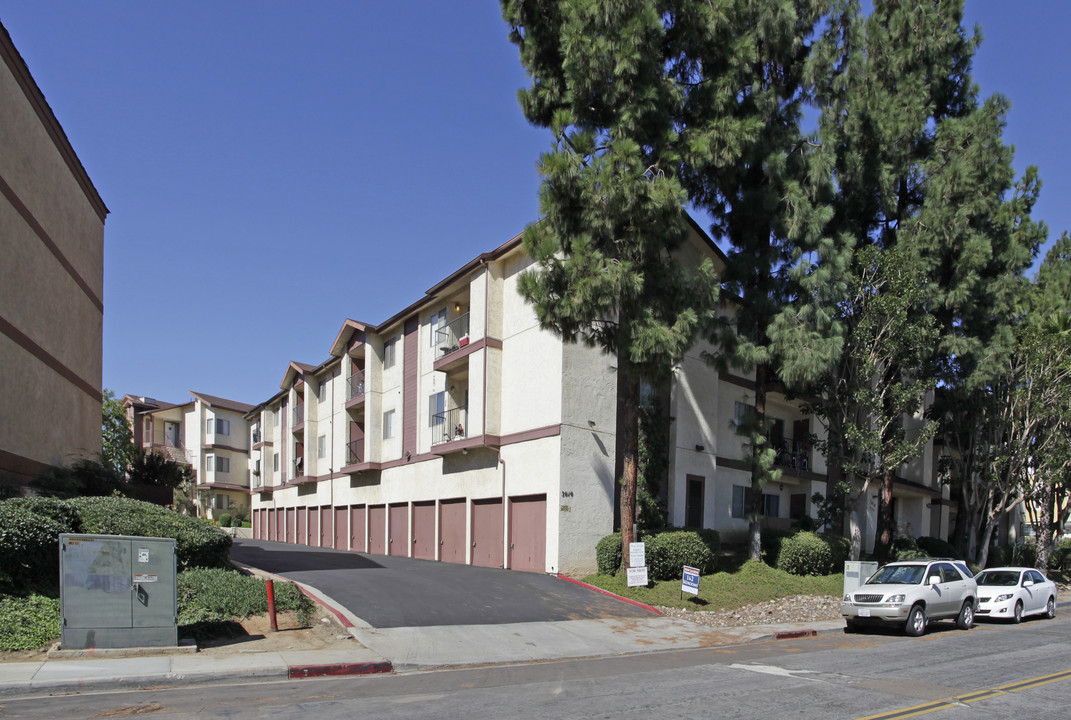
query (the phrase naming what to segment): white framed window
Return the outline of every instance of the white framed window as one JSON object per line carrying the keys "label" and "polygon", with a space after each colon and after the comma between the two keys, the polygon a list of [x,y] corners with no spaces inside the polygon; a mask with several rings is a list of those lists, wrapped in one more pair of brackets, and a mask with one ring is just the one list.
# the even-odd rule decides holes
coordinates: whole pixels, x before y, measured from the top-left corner
{"label": "white framed window", "polygon": [[230,432],[230,422],[229,420],[217,418],[215,421],[215,434],[225,436],[229,436]]}
{"label": "white framed window", "polygon": [[429,427],[435,427],[441,425],[445,422],[445,391],[440,392],[429,395]]}
{"label": "white framed window", "polygon": [[273,424],[276,428],[279,426],[280,416],[280,408],[276,407],[272,412],[273,416]]}
{"label": "white framed window", "polygon": [[398,338],[394,337],[384,343],[384,352],[383,365],[384,369],[392,368],[396,362],[396,353]]}
{"label": "white framed window", "polygon": [[383,413],[383,439],[390,439],[395,437],[395,410],[391,409]]}
{"label": "white framed window", "polygon": [[319,380],[317,388],[317,398],[318,402],[323,403],[328,395],[328,389],[329,377],[326,377]]}
{"label": "white framed window", "polygon": [[215,455],[210,453],[205,455],[205,466],[207,472],[213,472],[215,468]]}
{"label": "white framed window", "polygon": [[435,347],[440,341],[438,330],[447,324],[447,310],[444,308],[432,315],[429,321],[430,333],[430,346]]}
{"label": "white framed window", "polygon": [[229,473],[229,458],[222,456],[218,456],[215,463],[216,467],[216,472],[219,473],[225,474]]}
{"label": "white framed window", "polygon": [[321,459],[325,458],[327,453],[327,437],[325,433],[317,437],[317,457]]}
{"label": "white framed window", "polygon": [[273,472],[278,472],[279,468],[279,453],[273,453]]}
{"label": "white framed window", "polygon": [[205,430],[206,434],[210,435],[214,433],[215,429],[215,422],[214,418],[209,417],[206,421],[206,425]]}
{"label": "white framed window", "polygon": [[747,499],[749,488],[746,486],[734,485],[731,506],[731,518],[744,518],[747,511]]}
{"label": "white framed window", "polygon": [[228,510],[230,506],[229,496],[221,494],[214,494],[213,499],[214,509],[219,510]]}

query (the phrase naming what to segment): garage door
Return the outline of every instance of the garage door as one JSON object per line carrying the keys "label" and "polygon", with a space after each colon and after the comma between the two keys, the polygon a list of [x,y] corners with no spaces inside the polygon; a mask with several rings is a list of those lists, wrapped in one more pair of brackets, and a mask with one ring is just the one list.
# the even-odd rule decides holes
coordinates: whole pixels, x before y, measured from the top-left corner
{"label": "garage door", "polygon": [[296,543],[296,532],[297,512],[295,508],[287,508],[285,512],[286,514],[286,530],[285,541],[291,543]]}
{"label": "garage door", "polygon": [[277,540],[277,524],[276,509],[267,509],[268,535],[268,540],[273,541]]}
{"label": "garage door", "polygon": [[325,506],[320,509],[320,529],[319,546],[323,548],[333,548],[332,507]]}
{"label": "garage door", "polygon": [[440,503],[440,509],[439,530],[440,534],[439,547],[439,559],[443,562],[466,563],[466,500],[462,497],[457,499],[445,500]]}
{"label": "garage door", "polygon": [[349,549],[348,525],[347,520],[348,512],[348,508],[344,507],[336,507],[334,510],[334,517],[333,528],[334,532],[333,547],[339,550],[345,550]]}
{"label": "garage door", "polygon": [[408,544],[409,540],[408,503],[390,505],[389,511],[389,534],[388,555],[399,556],[407,557],[409,553]]}
{"label": "garage door", "polygon": [[485,567],[503,567],[504,554],[503,549],[503,526],[502,501],[500,497],[486,500],[474,500],[472,516],[472,535],[473,539],[472,554],[472,564]]}
{"label": "garage door", "polygon": [[545,572],[546,522],[546,495],[515,497],[509,498],[509,568],[516,570],[538,572]]}
{"label": "garage door", "polygon": [[368,530],[368,553],[382,555],[386,554],[386,508],[383,504],[369,507]]}
{"label": "garage door", "polygon": [[435,503],[431,501],[414,503],[412,513],[412,557],[435,560]]}
{"label": "garage door", "polygon": [[315,527],[315,515],[310,513],[309,508],[298,508],[297,513],[297,527],[296,542],[299,544],[308,545],[310,536],[314,535],[314,530],[310,533],[310,526]]}
{"label": "garage door", "polygon": [[349,528],[350,534],[350,549],[353,551],[365,552],[367,549],[366,516],[366,508],[363,506],[353,506],[349,508],[350,522]]}

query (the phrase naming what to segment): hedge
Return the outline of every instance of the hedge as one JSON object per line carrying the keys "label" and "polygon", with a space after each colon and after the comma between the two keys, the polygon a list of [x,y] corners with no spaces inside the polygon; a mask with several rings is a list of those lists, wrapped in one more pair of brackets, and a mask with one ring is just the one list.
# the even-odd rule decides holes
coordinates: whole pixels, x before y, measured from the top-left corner
{"label": "hedge", "polygon": [[604,537],[596,544],[596,555],[597,573],[604,575],[615,575],[620,570],[622,562],[621,543],[621,533],[617,532]]}
{"label": "hedge", "polygon": [[70,527],[61,523],[51,516],[38,514],[8,501],[0,502],[0,589],[21,592],[39,589],[53,589],[58,586],[59,568],[59,553],[58,538],[61,533],[70,531]]}
{"label": "hedge", "polygon": [[683,566],[697,567],[703,575],[716,571],[720,538],[716,531],[678,530],[671,530],[644,538],[649,579],[658,581],[680,579]]}
{"label": "hedge", "polygon": [[800,532],[790,537],[786,538],[782,541],[778,559],[777,568],[794,575],[805,576],[818,576],[830,574],[833,570],[833,555],[829,543],[813,532]]}

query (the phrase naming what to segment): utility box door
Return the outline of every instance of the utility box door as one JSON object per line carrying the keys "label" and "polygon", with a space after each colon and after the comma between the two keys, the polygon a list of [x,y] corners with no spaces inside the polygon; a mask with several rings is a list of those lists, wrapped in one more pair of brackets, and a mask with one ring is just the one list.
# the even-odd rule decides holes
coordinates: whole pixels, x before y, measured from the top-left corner
{"label": "utility box door", "polygon": [[843,593],[846,594],[853,592],[866,582],[865,581],[877,571],[879,563],[871,561],[846,561],[844,564],[844,572]]}
{"label": "utility box door", "polygon": [[97,535],[65,534],[60,535],[60,566],[62,631],[61,644],[64,649],[176,646],[177,642],[177,586],[174,539]]}

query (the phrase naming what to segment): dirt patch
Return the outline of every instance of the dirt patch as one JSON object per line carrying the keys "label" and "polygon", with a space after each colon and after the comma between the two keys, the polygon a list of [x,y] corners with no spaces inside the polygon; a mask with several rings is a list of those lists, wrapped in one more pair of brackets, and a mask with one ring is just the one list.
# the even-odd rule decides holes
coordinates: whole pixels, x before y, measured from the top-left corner
{"label": "dirt patch", "polygon": [[[362,647],[337,620],[333,615],[318,608],[308,627],[303,627],[293,612],[280,613],[277,617],[278,631],[273,631],[267,614],[254,616],[237,621],[241,627],[240,634],[232,637],[223,637],[199,642],[199,652],[213,656],[223,656],[242,653],[275,652],[299,650],[342,650]],[[46,660],[48,646],[39,649],[0,653],[0,662],[37,662]]]}

